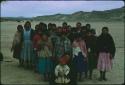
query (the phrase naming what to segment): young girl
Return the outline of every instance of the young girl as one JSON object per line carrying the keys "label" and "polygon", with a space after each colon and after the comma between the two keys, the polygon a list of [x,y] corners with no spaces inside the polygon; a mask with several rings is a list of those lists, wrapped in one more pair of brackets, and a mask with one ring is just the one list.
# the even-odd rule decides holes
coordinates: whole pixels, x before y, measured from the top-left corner
{"label": "young girl", "polygon": [[81,80],[82,74],[83,72],[87,72],[87,52],[86,45],[84,41],[84,39],[83,41],[80,35],[81,34],[76,34],[75,38],[73,42],[73,58],[74,70],[76,70],[77,76],[78,78],[79,76],[79,80]]}
{"label": "young girl", "polygon": [[44,79],[45,81],[49,79],[51,71],[52,65],[51,56],[52,58],[52,50],[51,52],[52,48],[52,44],[49,42],[48,41],[48,35],[45,33],[43,33],[42,36],[42,41],[40,43],[40,51],[38,51],[38,70],[41,76],[42,74],[44,77]]}
{"label": "young girl", "polygon": [[17,32],[15,33],[12,45],[11,51],[13,51],[13,57],[17,59],[19,59],[19,63],[21,66],[21,61],[20,57],[21,53],[22,42],[22,38],[23,26],[22,25],[18,25],[17,28]]}
{"label": "young girl", "polygon": [[63,55],[59,60],[59,64],[56,66],[55,71],[55,83],[58,85],[70,85],[70,81],[71,82],[69,74],[70,74],[70,69],[68,65],[67,66],[68,59],[69,61],[69,56],[67,55]]}

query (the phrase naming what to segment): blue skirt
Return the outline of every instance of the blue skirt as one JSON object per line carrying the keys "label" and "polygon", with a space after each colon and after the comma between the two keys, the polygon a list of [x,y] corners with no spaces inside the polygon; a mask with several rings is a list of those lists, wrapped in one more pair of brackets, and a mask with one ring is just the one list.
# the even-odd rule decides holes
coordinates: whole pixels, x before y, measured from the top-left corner
{"label": "blue skirt", "polygon": [[21,54],[21,61],[22,59],[25,63],[25,61],[32,62],[33,64],[34,60],[34,55],[35,57],[33,50],[32,42],[31,41],[28,41],[24,42],[24,43]]}
{"label": "blue skirt", "polygon": [[39,58],[38,60],[38,64],[37,68],[38,66],[38,71],[40,74],[51,73],[52,72],[53,64],[51,59],[49,58]]}
{"label": "blue skirt", "polygon": [[76,71],[76,72],[80,73],[85,72],[87,72],[87,61],[84,61],[85,58],[84,57],[81,52],[80,52],[78,56],[75,55],[74,59],[73,60],[73,64]]}

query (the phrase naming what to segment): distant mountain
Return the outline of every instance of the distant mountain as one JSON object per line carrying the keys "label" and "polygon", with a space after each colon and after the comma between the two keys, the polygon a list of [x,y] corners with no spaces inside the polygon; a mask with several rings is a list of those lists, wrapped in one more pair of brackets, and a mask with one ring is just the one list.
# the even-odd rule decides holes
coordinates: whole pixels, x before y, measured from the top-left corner
{"label": "distant mountain", "polygon": [[31,18],[19,17],[1,17],[0,21],[18,21],[29,20],[33,20]]}
{"label": "distant mountain", "polygon": [[100,11],[95,11],[89,12],[79,11],[72,14],[59,14],[44,16],[38,16],[33,18],[33,20],[48,21],[103,21],[101,20],[108,21],[116,21],[120,20],[120,21],[124,19],[125,18],[124,14],[125,15],[124,11],[125,13],[125,5],[124,7],[110,10]]}
{"label": "distant mountain", "polygon": [[53,15],[37,16],[32,18],[16,17],[12,18],[14,17],[3,17],[2,16],[1,21],[6,20],[11,20],[15,21],[16,19],[16,21],[27,20],[44,21],[123,21],[125,18],[125,6],[120,8],[110,10],[100,11],[95,11],[89,12],[79,11],[72,14],[57,14]]}

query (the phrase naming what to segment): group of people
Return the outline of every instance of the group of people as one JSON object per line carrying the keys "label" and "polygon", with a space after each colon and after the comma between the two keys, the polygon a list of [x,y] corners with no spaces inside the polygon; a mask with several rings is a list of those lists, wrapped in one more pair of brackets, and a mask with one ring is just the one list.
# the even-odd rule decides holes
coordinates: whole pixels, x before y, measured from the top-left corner
{"label": "group of people", "polygon": [[62,23],[62,26],[56,26],[56,24],[52,23],[46,24],[42,22],[41,22],[35,26],[35,29],[32,29],[30,21],[26,21],[23,28],[22,24],[17,26],[17,31],[15,34],[11,50],[13,53],[13,57],[19,60],[19,65],[23,67],[28,69],[32,69],[37,73],[38,73],[41,79],[42,77],[44,81],[48,81],[53,85],[57,84],[57,85],[61,84],[62,85],[73,85],[77,84],[77,81],[81,81],[86,78],[92,79],[93,70],[97,68],[100,72],[100,76],[99,81],[106,80],[106,72],[112,69],[112,59],[114,58],[116,49],[115,46],[114,41],[111,35],[110,35],[108,27],[102,27],[102,33],[98,36],[97,37],[95,29],[92,29],[90,24],[86,24],[84,27],[80,22],[77,22],[75,27],[72,27],[65,22]]}

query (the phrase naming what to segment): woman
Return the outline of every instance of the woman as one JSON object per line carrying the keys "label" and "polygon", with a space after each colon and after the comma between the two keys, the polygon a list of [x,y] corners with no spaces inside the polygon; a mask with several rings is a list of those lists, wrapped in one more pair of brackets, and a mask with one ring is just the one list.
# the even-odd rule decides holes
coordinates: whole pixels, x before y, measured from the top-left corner
{"label": "woman", "polygon": [[83,72],[87,72],[87,53],[86,44],[84,40],[82,39],[80,34],[76,34],[76,36],[73,42],[73,46],[72,44],[73,48],[73,63],[75,67],[74,69],[76,70],[77,76],[78,78],[79,76],[79,80],[81,80],[82,74]]}
{"label": "woman", "polygon": [[95,69],[97,65],[97,57],[96,52],[97,54],[96,50],[97,38],[95,35],[95,33],[94,29],[92,29],[88,31],[87,34],[86,39],[86,43],[88,55],[88,67],[89,75],[89,79],[93,79],[92,78],[93,69]]}
{"label": "woman", "polygon": [[110,70],[111,70],[112,66],[112,58],[113,60],[115,53],[115,49],[116,51],[114,41],[112,37],[108,32],[108,30],[109,32],[108,27],[103,27],[102,29],[102,33],[98,38],[97,44],[98,46],[98,57],[99,55],[97,67],[100,72],[100,76],[99,80],[102,81],[103,80],[107,80],[106,77],[106,72]]}
{"label": "woman", "polygon": [[47,33],[43,33],[42,36],[42,41],[38,44],[40,44],[40,50],[38,52],[38,70],[41,76],[42,76],[43,74],[44,78],[45,81],[49,79],[50,78],[50,74],[52,69],[52,63],[51,59],[52,55],[52,45],[49,41],[48,43],[48,37]]}
{"label": "woman", "polygon": [[13,57],[17,59],[19,59],[19,65],[21,65],[21,61],[20,57],[21,53],[22,42],[22,38],[23,26],[22,25],[18,25],[17,28],[17,32],[15,33],[12,45],[11,52],[13,51]]}
{"label": "woman", "polygon": [[23,39],[23,47],[21,55],[21,57],[23,61],[24,66],[27,68],[31,68],[33,65],[34,56],[33,53],[33,47],[32,42],[34,34],[34,30],[31,28],[31,24],[28,20],[24,25]]}

